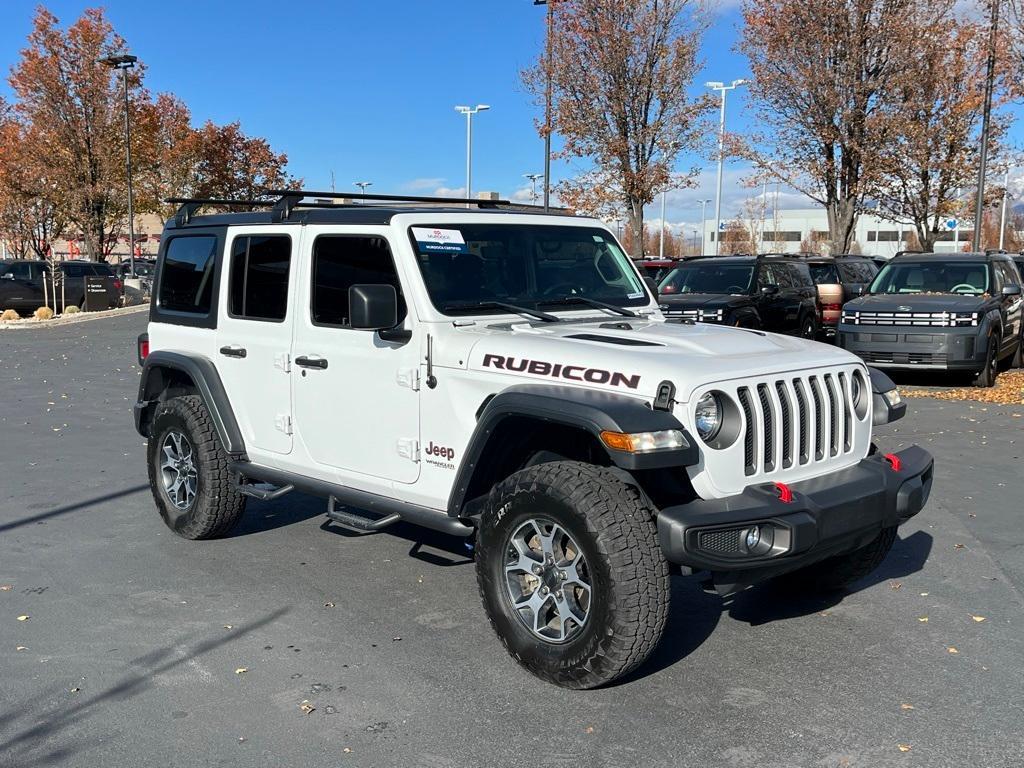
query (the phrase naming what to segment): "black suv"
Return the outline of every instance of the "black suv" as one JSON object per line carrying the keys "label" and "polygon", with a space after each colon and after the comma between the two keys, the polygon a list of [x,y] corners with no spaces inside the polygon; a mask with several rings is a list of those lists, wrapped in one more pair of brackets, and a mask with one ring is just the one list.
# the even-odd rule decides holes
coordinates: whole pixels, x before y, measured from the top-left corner
{"label": "black suv", "polygon": [[813,340],[819,328],[816,288],[806,263],[783,256],[721,256],[689,259],[669,273],[659,285],[661,308],[667,317],[724,324],[800,336]]}
{"label": "black suv", "polygon": [[947,254],[909,254],[897,256],[882,269],[865,295],[844,305],[839,332],[839,344],[875,367],[901,369],[935,369],[975,372],[977,386],[993,386],[1001,365],[1021,365],[1022,303],[1021,276],[1011,257],[1001,253],[951,253]]}
{"label": "black suv", "polygon": [[[0,261],[0,310],[11,309],[21,312],[32,312],[45,305],[53,306],[54,302],[50,293],[53,289],[48,262],[38,260]],[[86,277],[104,277],[104,295],[98,298],[94,295],[90,299],[90,309],[118,307],[122,285],[108,264],[81,260],[60,262],[63,287],[59,277],[57,283],[57,307],[74,306],[84,309]],[[43,278],[45,274],[46,278],[45,289]]]}

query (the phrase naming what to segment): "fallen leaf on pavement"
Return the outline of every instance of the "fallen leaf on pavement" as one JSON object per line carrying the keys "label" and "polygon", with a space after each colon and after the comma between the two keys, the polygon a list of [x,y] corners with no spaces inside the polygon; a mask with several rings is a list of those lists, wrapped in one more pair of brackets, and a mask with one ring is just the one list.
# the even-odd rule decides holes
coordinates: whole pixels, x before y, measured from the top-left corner
{"label": "fallen leaf on pavement", "polygon": [[17,646],[16,649],[16,651],[23,651],[28,650],[28,648],[24,646]]}
{"label": "fallen leaf on pavement", "polygon": [[972,615],[972,620],[978,623],[986,621],[986,617],[977,615]]}
{"label": "fallen leaf on pavement", "polygon": [[75,687],[70,689],[70,692],[75,693],[79,692],[80,690],[80,688],[79,687]]}
{"label": "fallen leaf on pavement", "polygon": [[335,607],[335,603],[333,602],[326,602],[324,605],[325,608],[330,608]]}
{"label": "fallen leaf on pavement", "polygon": [[235,673],[236,675],[240,675],[249,672],[248,668],[244,667],[238,667],[240,668],[236,668]]}
{"label": "fallen leaf on pavement", "polygon": [[913,710],[914,706],[908,703],[903,703],[900,705],[902,710]]}
{"label": "fallen leaf on pavement", "polygon": [[899,751],[905,753],[911,751],[912,747],[910,745],[904,744],[897,744]]}
{"label": "fallen leaf on pavement", "polygon": [[11,591],[14,587],[11,585],[0,585],[0,591]]}
{"label": "fallen leaf on pavement", "polygon": [[584,730],[585,733],[590,734],[594,732],[594,730],[593,726],[587,726]]}
{"label": "fallen leaf on pavement", "polygon": [[953,545],[955,549],[962,549],[966,546],[965,545],[961,543],[957,543]]}
{"label": "fallen leaf on pavement", "polygon": [[958,654],[959,652],[957,648],[952,646],[951,646],[947,648],[948,653],[953,654]]}
{"label": "fallen leaf on pavement", "polygon": [[30,617],[27,615],[21,615],[17,617],[17,621],[23,622],[29,620]]}
{"label": "fallen leaf on pavement", "polygon": [[303,700],[299,707],[302,712],[307,715],[313,712],[316,708],[307,700]]}
{"label": "fallen leaf on pavement", "polygon": [[233,626],[229,624],[225,624],[224,627],[224,629],[228,630],[233,629]]}
{"label": "fallen leaf on pavement", "polygon": [[347,754],[352,752],[352,750],[350,748],[346,747],[343,750],[343,752]]}
{"label": "fallen leaf on pavement", "polygon": [[896,581],[892,581],[889,586],[893,591],[897,591],[898,590],[903,586],[901,582]]}
{"label": "fallen leaf on pavement", "polygon": [[920,617],[919,616],[918,621],[923,623],[927,623],[929,620],[927,616],[924,617]]}

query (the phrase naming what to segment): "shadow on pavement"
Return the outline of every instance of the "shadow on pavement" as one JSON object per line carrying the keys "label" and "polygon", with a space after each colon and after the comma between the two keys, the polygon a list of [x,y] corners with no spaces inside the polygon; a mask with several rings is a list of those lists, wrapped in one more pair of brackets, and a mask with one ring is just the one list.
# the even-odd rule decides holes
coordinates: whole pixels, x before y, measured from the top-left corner
{"label": "shadow on pavement", "polygon": [[26,518],[22,518],[6,523],[0,524],[0,533],[27,525],[35,523],[89,507],[149,490],[149,484],[143,484],[90,499],[54,508]]}
{"label": "shadow on pavement", "polygon": [[246,509],[238,523],[228,535],[228,539],[261,533],[301,522],[325,513],[326,501],[297,492],[293,492],[286,497],[271,501],[261,501],[251,498],[247,499]]}
{"label": "shadow on pavement", "polygon": [[[12,709],[0,715],[0,727],[7,727],[21,720],[31,719],[33,724],[25,723],[19,726],[22,730],[8,737],[0,735],[0,764],[23,766],[50,763],[67,758],[71,754],[72,746],[54,747],[53,741],[73,726],[88,718],[97,707],[113,701],[123,701],[141,693],[154,684],[155,677],[221,646],[225,645],[277,620],[291,609],[284,607],[268,613],[262,618],[241,626],[234,630],[191,645],[179,642],[164,646],[128,662],[136,670],[113,686],[92,696],[76,699],[69,705],[66,690],[54,688],[36,697],[35,701],[9,705]],[[79,750],[88,744],[75,735],[74,747]],[[97,734],[92,737],[92,741],[103,741],[103,736]],[[54,701],[62,692],[61,701]]]}

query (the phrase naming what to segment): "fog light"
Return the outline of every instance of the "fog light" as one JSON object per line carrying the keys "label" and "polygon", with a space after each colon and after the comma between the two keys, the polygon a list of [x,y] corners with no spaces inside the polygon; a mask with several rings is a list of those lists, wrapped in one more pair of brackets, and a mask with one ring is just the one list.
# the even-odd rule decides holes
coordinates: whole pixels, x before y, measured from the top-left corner
{"label": "fog light", "polygon": [[746,531],[745,538],[745,543],[748,550],[753,551],[760,542],[761,538],[760,526],[754,526]]}

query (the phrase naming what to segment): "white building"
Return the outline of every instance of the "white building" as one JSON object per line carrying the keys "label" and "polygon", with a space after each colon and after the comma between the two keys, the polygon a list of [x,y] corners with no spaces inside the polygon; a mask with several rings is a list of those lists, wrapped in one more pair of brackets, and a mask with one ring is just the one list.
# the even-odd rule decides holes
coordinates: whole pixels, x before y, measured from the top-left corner
{"label": "white building", "polygon": [[[764,220],[740,218],[723,219],[723,228],[738,220],[755,238],[760,252],[774,251],[791,253],[803,250],[802,244],[819,242],[828,238],[828,224],[825,210],[818,208],[779,210],[776,215],[769,206]],[[860,214],[855,227],[854,240],[863,254],[891,257],[901,250],[909,249],[908,240],[916,241],[913,228],[908,225],[900,225],[871,214]],[[936,252],[960,250],[972,238],[973,222],[962,222],[965,227],[951,229],[941,234],[935,248]],[[704,254],[715,254],[715,221],[709,218],[705,223],[704,240]],[[821,243],[815,250],[827,249],[827,243]]]}

